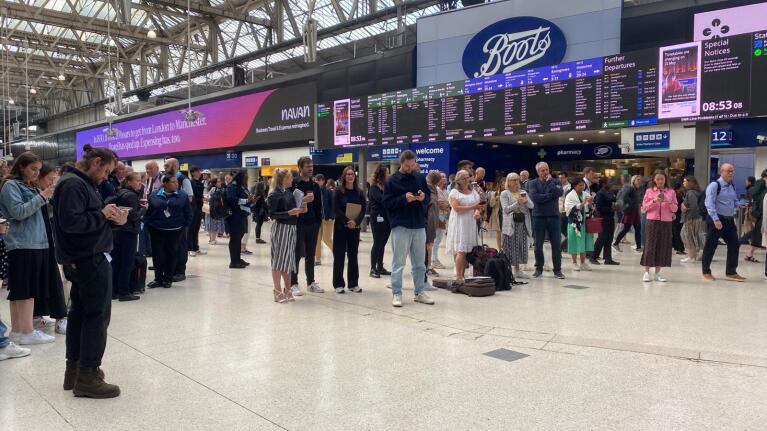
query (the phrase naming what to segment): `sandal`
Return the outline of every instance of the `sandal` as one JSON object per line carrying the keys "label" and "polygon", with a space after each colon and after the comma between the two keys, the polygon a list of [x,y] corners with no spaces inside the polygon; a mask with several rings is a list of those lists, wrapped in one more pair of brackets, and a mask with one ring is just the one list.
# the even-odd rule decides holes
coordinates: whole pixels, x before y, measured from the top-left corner
{"label": "sandal", "polygon": [[292,291],[290,287],[286,288],[284,288],[283,291],[284,294],[286,299],[286,302],[295,302],[295,299],[292,293]]}
{"label": "sandal", "polygon": [[759,261],[752,256],[746,256],[745,259],[746,261],[754,263],[760,263]]}
{"label": "sandal", "polygon": [[289,301],[285,298],[285,294],[284,291],[281,291],[273,290],[274,300],[274,302],[277,302],[283,304],[288,302]]}

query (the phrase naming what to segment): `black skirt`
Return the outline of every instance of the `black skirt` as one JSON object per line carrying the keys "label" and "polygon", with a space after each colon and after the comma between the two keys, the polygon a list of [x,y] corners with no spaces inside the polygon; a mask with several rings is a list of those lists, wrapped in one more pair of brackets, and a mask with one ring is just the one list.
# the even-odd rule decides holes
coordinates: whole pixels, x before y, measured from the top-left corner
{"label": "black skirt", "polygon": [[8,301],[23,300],[37,298],[40,294],[42,289],[48,289],[50,282],[50,255],[48,249],[17,249],[8,252],[9,270],[8,284],[9,288]]}
{"label": "black skirt", "polygon": [[645,240],[645,245],[640,264],[645,267],[670,267],[672,260],[672,222],[666,222],[655,220],[647,220],[644,234]]}

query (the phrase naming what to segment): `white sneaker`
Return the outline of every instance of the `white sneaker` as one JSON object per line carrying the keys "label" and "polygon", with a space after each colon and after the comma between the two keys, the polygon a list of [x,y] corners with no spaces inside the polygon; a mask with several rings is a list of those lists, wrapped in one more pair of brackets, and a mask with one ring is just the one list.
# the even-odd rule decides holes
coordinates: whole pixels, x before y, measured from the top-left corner
{"label": "white sneaker", "polygon": [[324,293],[325,291],[315,282],[313,282],[313,283],[309,285],[308,289],[310,292],[317,293]]}
{"label": "white sneaker", "polygon": [[437,289],[428,282],[425,282],[424,286],[424,290],[427,291],[436,291]]}
{"label": "white sneaker", "polygon": [[436,260],[435,259],[432,263],[432,268],[437,269],[445,269],[445,267],[440,261]]}
{"label": "white sneaker", "polygon": [[291,291],[293,296],[303,296],[304,294],[299,285],[297,284],[291,286]]}
{"label": "white sneaker", "polygon": [[649,272],[645,272],[642,281],[644,282],[648,282],[652,281],[652,279]]}
{"label": "white sneaker", "polygon": [[207,251],[201,250],[199,250],[195,252],[197,253],[195,254],[200,255],[207,255]]}
{"label": "white sneaker", "polygon": [[592,271],[592,267],[586,262],[582,262],[581,265],[581,269],[585,271]]}
{"label": "white sneaker", "polygon": [[34,329],[39,329],[41,330],[53,327],[55,326],[56,320],[54,319],[47,318],[43,316],[43,317],[33,319],[33,325]]}
{"label": "white sneaker", "polygon": [[655,276],[655,281],[660,282],[667,282],[667,279],[660,274],[661,273],[656,273]]}
{"label": "white sneaker", "polygon": [[208,244],[211,245],[216,245],[218,244],[216,240],[212,240],[214,241],[208,241]]}
{"label": "white sneaker", "polygon": [[691,263],[695,262],[695,259],[691,257],[687,256],[689,257],[687,257],[680,259],[680,263]]}
{"label": "white sneaker", "polygon": [[19,347],[14,342],[10,342],[6,347],[0,349],[0,361],[6,360],[8,359],[24,357],[30,355],[31,349]]}
{"label": "white sneaker", "polygon": [[392,306],[395,307],[402,307],[402,294],[394,294],[393,297],[392,302]]}
{"label": "white sneaker", "polygon": [[345,288],[343,287],[336,287],[335,289],[335,293],[339,294],[343,294],[345,292]]}
{"label": "white sneaker", "polygon": [[60,319],[56,321],[55,326],[55,333],[57,333],[62,335],[66,335],[67,325],[67,320],[65,317],[64,319]]}
{"label": "white sneaker", "polygon": [[432,305],[435,303],[433,299],[425,292],[421,292],[421,293],[416,295],[414,299],[414,302],[422,303],[423,304]]}
{"label": "white sneaker", "polygon": [[22,334],[18,332],[11,332],[7,335],[11,342],[18,344],[19,344]]}
{"label": "white sneaker", "polygon": [[514,273],[515,280],[516,279],[528,279],[531,277],[525,273],[521,271]]}
{"label": "white sneaker", "polygon": [[31,334],[22,334],[19,340],[19,345],[28,345],[43,344],[52,343],[55,341],[55,337],[46,334],[38,330],[34,330]]}
{"label": "white sneaker", "polygon": [[618,253],[622,253],[622,251],[620,247],[620,245],[612,245],[612,249],[616,252]]}
{"label": "white sneaker", "polygon": [[189,254],[190,257],[195,257],[197,256],[197,252],[193,251],[190,251]]}
{"label": "white sneaker", "polygon": [[362,291],[362,289],[358,286],[354,286],[349,288],[350,291],[356,293],[361,293]]}
{"label": "white sneaker", "polygon": [[573,263],[573,270],[576,271],[581,271],[581,264],[577,263]]}

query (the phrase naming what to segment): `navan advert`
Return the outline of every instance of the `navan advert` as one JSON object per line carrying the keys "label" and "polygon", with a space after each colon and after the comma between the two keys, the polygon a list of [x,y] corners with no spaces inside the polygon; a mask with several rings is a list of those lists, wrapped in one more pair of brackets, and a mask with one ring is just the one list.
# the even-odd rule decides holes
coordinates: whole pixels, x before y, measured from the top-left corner
{"label": "navan advert", "polygon": [[107,136],[108,124],[76,133],[77,154],[80,159],[83,146],[88,143],[95,147],[106,147],[116,152],[121,159],[152,155],[171,154],[203,150],[251,146],[260,144],[312,139],[314,130],[312,108],[316,100],[315,84],[310,83],[289,87],[264,91],[191,106],[202,115],[195,122],[187,122],[181,109],[111,124],[115,132],[113,137]]}

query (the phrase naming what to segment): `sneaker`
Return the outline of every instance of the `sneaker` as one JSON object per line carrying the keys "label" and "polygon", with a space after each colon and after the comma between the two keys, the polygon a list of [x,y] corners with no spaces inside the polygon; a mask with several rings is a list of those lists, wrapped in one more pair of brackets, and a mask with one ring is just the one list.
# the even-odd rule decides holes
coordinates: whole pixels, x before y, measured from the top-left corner
{"label": "sneaker", "polygon": [[402,294],[394,294],[393,297],[392,302],[392,306],[395,307],[402,307],[403,303],[402,302]]}
{"label": "sneaker", "polygon": [[378,273],[373,270],[371,270],[369,276],[372,278],[379,278],[381,277],[379,273]]}
{"label": "sneaker", "polygon": [[726,275],[725,278],[726,280],[739,282],[743,282],[747,279],[746,278],[736,273],[734,274]]}
{"label": "sneaker", "polygon": [[291,286],[291,291],[294,297],[295,296],[303,296],[304,294],[299,285],[297,284],[295,284]]}
{"label": "sneaker", "polygon": [[316,293],[323,293],[325,292],[315,281],[308,286],[308,290],[311,292]]}
{"label": "sneaker", "polygon": [[66,318],[64,318],[56,321],[55,326],[55,333],[63,335],[66,335],[67,326],[67,322],[68,322]]}
{"label": "sneaker", "polygon": [[34,330],[31,334],[21,334],[19,341],[19,345],[28,345],[43,344],[52,343],[55,341],[55,337],[46,334],[38,330]]}
{"label": "sneaker", "polygon": [[33,319],[33,328],[36,329],[43,330],[45,329],[54,327],[56,323],[56,321],[57,320],[44,317],[39,317],[41,318],[37,318]]}
{"label": "sneaker", "polygon": [[435,259],[432,263],[432,268],[437,269],[445,269],[445,267],[440,261],[436,260]]}
{"label": "sneaker", "polygon": [[384,268],[382,268],[377,272],[381,275],[390,276],[391,274],[392,273],[388,270]]}
{"label": "sneaker", "polygon": [[533,278],[537,278],[541,277],[542,273],[542,270],[538,269],[536,269],[533,274],[532,276]]}
{"label": "sneaker", "polygon": [[208,241],[208,244],[211,245],[216,245],[218,244],[217,241],[213,240],[215,241]]}
{"label": "sneaker", "polygon": [[590,266],[588,262],[582,262],[581,265],[581,269],[585,271],[592,271],[592,267]]}
{"label": "sneaker", "polygon": [[241,251],[241,254],[244,255],[252,255],[253,253],[249,250],[246,249],[246,250]]}
{"label": "sneaker", "polygon": [[622,253],[622,251],[619,244],[613,244],[612,247],[613,250],[618,253]]}
{"label": "sneaker", "polygon": [[335,293],[340,294],[346,293],[345,292],[345,288],[343,287],[336,287],[335,289]]}
{"label": "sneaker", "polygon": [[424,285],[424,290],[427,291],[434,291],[439,290],[436,288],[428,282],[425,282]]}
{"label": "sneaker", "polygon": [[172,277],[172,282],[178,283],[186,280],[186,276],[183,274],[177,274]]}
{"label": "sneaker", "polygon": [[580,264],[576,262],[574,263],[573,264],[573,270],[576,271],[581,271],[581,264]]}
{"label": "sneaker", "polygon": [[695,259],[688,256],[682,259],[680,259],[680,263],[694,263],[695,261]]}
{"label": "sneaker", "polygon": [[190,251],[189,254],[190,257],[196,257],[198,253],[194,251]]}
{"label": "sneaker", "polygon": [[17,344],[19,344],[22,334],[18,332],[10,332],[8,335],[9,340]]}
{"label": "sneaker", "polygon": [[593,258],[589,260],[589,263],[592,265],[601,265],[601,261],[600,263],[599,260],[595,258]]}
{"label": "sneaker", "polygon": [[356,293],[361,293],[362,291],[362,289],[358,286],[354,286],[349,288],[350,291]]}
{"label": "sneaker", "polygon": [[147,284],[147,288],[151,289],[155,288],[162,287],[164,283],[162,281],[154,280],[153,281]]}
{"label": "sneaker", "polygon": [[197,250],[195,253],[198,255],[206,255],[208,254],[207,251],[201,250]]}
{"label": "sneaker", "polygon": [[606,265],[611,265],[615,266],[620,265],[620,262],[614,261],[615,260],[604,261],[605,266]]}
{"label": "sneaker", "polygon": [[711,274],[703,274],[703,277],[704,281],[714,281],[716,280],[714,276]]}
{"label": "sneaker", "polygon": [[6,360],[8,359],[24,357],[30,355],[31,349],[19,347],[14,342],[10,342],[6,347],[0,349],[0,361]]}
{"label": "sneaker", "polygon": [[642,281],[644,282],[648,282],[652,281],[652,277],[651,277],[649,272],[645,272]]}
{"label": "sneaker", "polygon": [[521,271],[518,272],[514,273],[514,278],[517,279],[528,279],[531,277],[525,273]]}
{"label": "sneaker", "polygon": [[250,265],[250,263],[244,260],[240,259],[239,263],[243,265],[248,266]]}
{"label": "sneaker", "polygon": [[256,238],[256,243],[259,244],[264,244],[268,243],[264,240],[259,238],[257,240]]}
{"label": "sneaker", "polygon": [[416,302],[428,305],[432,305],[435,303],[433,299],[425,292],[421,292],[414,297],[414,302]]}
{"label": "sneaker", "polygon": [[392,287],[391,283],[387,283],[385,287],[390,290],[392,289]]}
{"label": "sneaker", "polygon": [[429,268],[426,273],[426,274],[430,276],[437,277],[439,276],[439,273],[435,270],[433,268]]}
{"label": "sneaker", "polygon": [[667,282],[667,279],[660,274],[661,273],[656,273],[655,276],[655,281],[660,282]]}
{"label": "sneaker", "polygon": [[555,278],[560,279],[565,279],[565,278],[564,274],[560,271],[555,271],[554,274]]}

